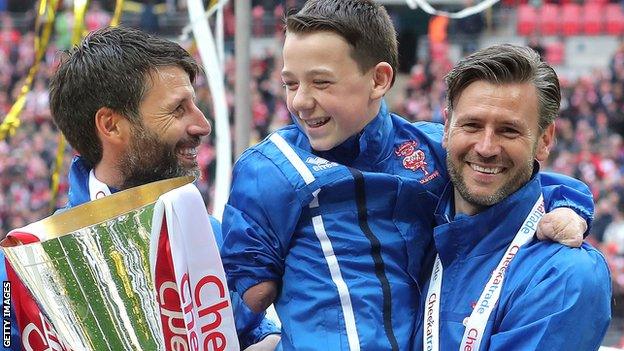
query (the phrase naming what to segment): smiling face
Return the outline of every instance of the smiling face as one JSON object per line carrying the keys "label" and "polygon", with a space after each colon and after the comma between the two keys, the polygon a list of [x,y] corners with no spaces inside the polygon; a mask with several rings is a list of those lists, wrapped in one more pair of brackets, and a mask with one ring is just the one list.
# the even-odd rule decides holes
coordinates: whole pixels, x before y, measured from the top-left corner
{"label": "smiling face", "polygon": [[188,75],[182,68],[175,66],[166,66],[158,69],[150,74],[148,81],[148,89],[141,103],[139,111],[142,118],[141,125],[131,125],[132,136],[126,152],[121,158],[119,167],[124,179],[123,189],[159,180],[184,175],[198,175],[197,152],[202,136],[208,135],[211,130],[210,125],[203,114],[194,103],[195,94]]}
{"label": "smiling face", "polygon": [[449,172],[455,188],[455,208],[457,213],[475,214],[485,207],[499,202],[517,190],[529,180],[532,173],[534,160],[544,161],[548,156],[554,133],[554,124],[549,125],[544,132],[540,132],[538,125],[538,100],[536,88],[530,83],[518,83],[497,85],[483,81],[476,81],[465,88],[454,103],[454,109],[445,124],[444,146],[447,150],[447,163]]}
{"label": "smiling face", "polygon": [[318,151],[326,151],[340,144],[350,137],[360,132],[378,113],[381,98],[375,90],[375,76],[376,68],[372,68],[367,72],[363,73],[351,56],[352,49],[345,39],[332,32],[322,31],[309,33],[287,33],[283,50],[284,66],[282,72],[282,78],[285,85],[288,109],[309,139],[312,148]]}

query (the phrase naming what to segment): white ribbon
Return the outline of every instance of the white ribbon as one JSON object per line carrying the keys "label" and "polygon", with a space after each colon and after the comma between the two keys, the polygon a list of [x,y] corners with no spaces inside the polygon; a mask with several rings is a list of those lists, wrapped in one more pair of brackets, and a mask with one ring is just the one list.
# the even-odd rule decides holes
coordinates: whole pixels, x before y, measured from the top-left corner
{"label": "white ribbon", "polygon": [[432,272],[432,276],[426,300],[425,314],[424,318],[423,339],[424,350],[430,351],[439,350],[439,318],[441,286],[442,281],[443,267],[437,254]]}
{"label": "white ribbon", "polygon": [[429,14],[442,16],[450,18],[457,19],[463,18],[481,12],[487,8],[492,6],[500,0],[487,0],[483,1],[476,5],[466,8],[454,13],[449,13],[451,12],[437,10],[430,5],[426,0],[406,0],[409,7],[414,10],[420,7],[424,11]]}
{"label": "white ribbon", "polygon": [[198,189],[191,183],[161,195],[154,208],[151,237],[150,259],[153,281],[156,281],[155,276],[156,258],[159,239],[164,216],[166,224],[177,288],[180,296],[180,305],[183,311],[189,346],[197,345],[202,350],[240,350],[239,346],[227,282],[209,217]]}
{"label": "white ribbon", "polygon": [[[487,283],[481,295],[470,316],[465,323],[465,329],[459,350],[479,350],[483,337],[487,322],[499,299],[506,271],[510,263],[519,251],[520,247],[532,239],[537,228],[537,224],[544,214],[544,206],[543,197],[540,195],[497,266]],[[428,351],[439,351],[439,337],[440,331],[439,326],[442,277],[443,268],[438,254],[435,261],[426,301],[423,332],[423,341],[424,349]]]}

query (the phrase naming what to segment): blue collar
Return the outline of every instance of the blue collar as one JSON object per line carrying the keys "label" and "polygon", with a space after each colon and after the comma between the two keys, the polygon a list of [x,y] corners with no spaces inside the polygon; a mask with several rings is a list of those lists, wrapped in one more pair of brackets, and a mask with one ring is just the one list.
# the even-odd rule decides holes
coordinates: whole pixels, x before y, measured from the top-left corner
{"label": "blue collar", "polygon": [[367,169],[369,165],[374,165],[385,159],[392,150],[393,142],[393,138],[392,134],[394,133],[392,119],[391,115],[384,100],[382,100],[378,114],[364,128],[361,132],[349,138],[341,144],[327,151],[312,151],[317,155],[330,161],[361,169]]}
{"label": "blue collar", "polygon": [[509,244],[541,193],[541,183],[536,175],[537,167],[528,183],[500,202],[472,216],[464,215],[454,215],[452,202],[454,190],[452,186],[446,186],[435,212],[436,221],[439,225],[434,230],[434,239],[442,262],[447,265],[458,256],[474,256],[491,253]]}

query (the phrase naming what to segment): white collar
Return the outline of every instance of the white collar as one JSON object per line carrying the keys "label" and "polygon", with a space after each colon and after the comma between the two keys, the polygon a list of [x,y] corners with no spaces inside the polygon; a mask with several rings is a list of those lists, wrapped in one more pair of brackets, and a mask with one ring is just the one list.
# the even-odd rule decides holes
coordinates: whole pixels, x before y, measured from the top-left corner
{"label": "white collar", "polygon": [[109,187],[105,184],[96,178],[92,168],[89,174],[89,186],[90,200],[94,200],[102,198],[111,194]]}

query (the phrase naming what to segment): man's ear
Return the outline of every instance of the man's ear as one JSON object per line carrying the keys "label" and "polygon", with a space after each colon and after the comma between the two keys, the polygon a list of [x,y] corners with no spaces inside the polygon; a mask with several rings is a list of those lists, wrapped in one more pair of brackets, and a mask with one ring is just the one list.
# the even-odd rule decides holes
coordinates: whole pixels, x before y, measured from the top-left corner
{"label": "man's ear", "polygon": [[536,152],[535,158],[540,162],[544,161],[548,158],[551,148],[554,144],[555,138],[555,124],[551,122],[546,128],[543,133],[539,137]]}
{"label": "man's ear", "polygon": [[117,145],[125,142],[128,137],[128,133],[129,123],[125,117],[117,112],[107,107],[102,107],[95,113],[95,122],[96,132],[103,145],[108,144],[113,144]]}
{"label": "man's ear", "polygon": [[442,110],[442,113],[444,121],[444,133],[442,141],[442,145],[445,149],[447,146],[448,140],[448,136],[450,125],[449,112],[448,107],[447,107]]}
{"label": "man's ear", "polygon": [[373,88],[371,94],[371,99],[374,100],[382,98],[385,94],[391,87],[394,74],[393,70],[390,64],[386,62],[379,62],[373,69]]}

